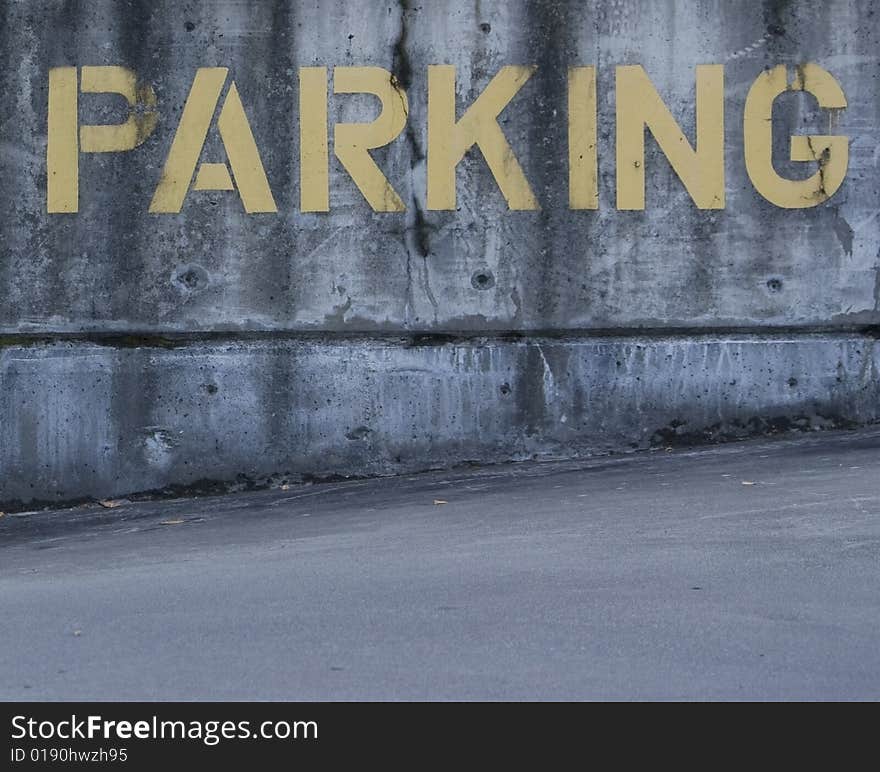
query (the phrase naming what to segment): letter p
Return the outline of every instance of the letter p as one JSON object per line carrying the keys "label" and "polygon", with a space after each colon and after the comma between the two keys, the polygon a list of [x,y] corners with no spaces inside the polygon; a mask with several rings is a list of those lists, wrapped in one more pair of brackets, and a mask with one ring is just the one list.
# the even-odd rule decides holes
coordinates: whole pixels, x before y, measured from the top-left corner
{"label": "letter p", "polygon": [[[77,67],[58,67],[49,69],[48,123],[47,138],[47,212],[52,213],[74,213],[78,211],[78,165],[80,152],[115,152],[131,150],[140,145],[154,130],[158,117],[155,107],[157,101],[155,91],[148,85],[138,85],[135,73],[120,66],[85,66],[80,69],[80,82],[77,86]],[[78,125],[78,95],[80,91],[84,93],[112,93],[124,97],[132,109],[126,121],[115,125]]]}

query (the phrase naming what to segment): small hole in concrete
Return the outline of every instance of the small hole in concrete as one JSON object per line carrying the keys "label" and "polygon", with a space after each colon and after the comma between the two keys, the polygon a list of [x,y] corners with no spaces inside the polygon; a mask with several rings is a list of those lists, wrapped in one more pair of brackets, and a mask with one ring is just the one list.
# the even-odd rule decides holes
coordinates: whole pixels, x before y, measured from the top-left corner
{"label": "small hole in concrete", "polygon": [[194,293],[208,286],[209,282],[209,276],[207,271],[203,267],[196,264],[191,264],[180,267],[172,276],[172,282],[177,288],[186,293]]}
{"label": "small hole in concrete", "polygon": [[796,378],[792,377],[790,378],[789,378],[787,382],[790,387],[795,387],[798,385],[798,381]]}
{"label": "small hole in concrete", "polygon": [[476,271],[471,278],[471,283],[474,288],[478,290],[486,290],[492,288],[495,283],[494,275],[489,271]]}
{"label": "small hole in concrete", "polygon": [[192,270],[188,270],[180,276],[181,280],[188,288],[192,289],[198,286],[199,281],[199,277],[197,273]]}
{"label": "small hole in concrete", "polygon": [[500,387],[500,391],[502,395],[506,395],[510,393],[511,389],[508,383],[503,383]]}
{"label": "small hole in concrete", "polygon": [[194,31],[196,24],[190,21],[186,21],[184,25],[186,32],[190,32]]}
{"label": "small hole in concrete", "polygon": [[777,278],[772,278],[767,281],[766,285],[768,289],[771,293],[776,293],[781,292],[783,287],[783,283],[781,279]]}
{"label": "small hole in concrete", "polygon": [[491,25],[488,23],[481,23],[479,26],[480,30],[485,34],[487,34],[491,32]]}

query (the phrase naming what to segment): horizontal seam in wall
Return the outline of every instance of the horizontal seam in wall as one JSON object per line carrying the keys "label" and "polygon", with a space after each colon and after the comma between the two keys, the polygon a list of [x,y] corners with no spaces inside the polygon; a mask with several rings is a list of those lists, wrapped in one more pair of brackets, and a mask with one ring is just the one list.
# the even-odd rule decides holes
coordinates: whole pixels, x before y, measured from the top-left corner
{"label": "horizontal seam in wall", "polygon": [[30,332],[0,333],[0,348],[37,346],[58,343],[79,343],[118,348],[180,348],[195,344],[228,344],[253,342],[354,343],[373,342],[386,345],[419,346],[478,343],[512,343],[582,341],[601,339],[631,339],[649,342],[674,339],[715,340],[727,337],[776,340],[794,337],[861,337],[880,339],[880,325],[844,326],[799,326],[657,327],[628,327],[581,329],[489,330],[388,332],[273,330],[252,331],[230,330],[192,331]]}

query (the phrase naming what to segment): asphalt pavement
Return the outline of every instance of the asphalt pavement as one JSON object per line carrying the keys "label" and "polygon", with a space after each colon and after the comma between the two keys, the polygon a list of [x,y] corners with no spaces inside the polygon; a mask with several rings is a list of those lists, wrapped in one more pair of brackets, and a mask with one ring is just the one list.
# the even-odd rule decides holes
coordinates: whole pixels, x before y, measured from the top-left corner
{"label": "asphalt pavement", "polygon": [[378,699],[382,700],[663,699],[880,699],[880,431],[795,436],[697,449],[673,449],[563,462],[525,463],[380,479],[328,483],[214,497],[135,502],[2,516],[0,526],[0,700]]}

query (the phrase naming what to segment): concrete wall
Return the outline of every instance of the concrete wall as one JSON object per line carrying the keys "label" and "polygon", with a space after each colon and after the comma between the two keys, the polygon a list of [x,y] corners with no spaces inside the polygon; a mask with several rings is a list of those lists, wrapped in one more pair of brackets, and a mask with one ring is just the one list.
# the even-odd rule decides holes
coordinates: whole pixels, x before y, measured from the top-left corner
{"label": "concrete wall", "polygon": [[[871,0],[812,2],[659,1],[431,2],[123,2],[16,2],[0,1],[0,165],[0,502],[56,501],[218,481],[248,484],[287,476],[379,473],[543,455],[565,455],[698,438],[716,439],[770,429],[853,425],[880,420],[880,182],[880,4]],[[765,67],[815,62],[835,75],[849,106],[834,117],[833,132],[850,137],[849,174],[831,200],[809,209],[778,209],[755,192],[744,167],[742,115],[747,90]],[[392,70],[410,98],[407,130],[373,155],[408,207],[404,213],[374,213],[330,150],[330,213],[301,213],[299,205],[298,67],[372,65]],[[653,141],[647,141],[647,209],[631,213],[615,209],[615,65],[642,64],[687,136],[694,137],[694,66],[725,64],[726,207],[699,210]],[[152,215],[147,212],[196,70],[226,65],[239,90],[279,212],[247,215],[236,192],[190,192],[180,214]],[[79,212],[59,215],[46,212],[47,89],[50,66],[121,65],[134,70],[158,95],[159,125],[141,146],[129,152],[80,155]],[[426,75],[429,64],[455,64],[460,111],[472,102],[502,65],[533,64],[538,68],[499,120],[541,206],[540,212],[511,212],[479,152],[470,152],[458,168],[458,211],[430,211],[425,204]],[[598,66],[600,209],[569,210],[566,70],[577,65]],[[773,112],[777,170],[793,179],[816,171],[786,160],[788,135],[828,133],[829,118],[810,98],[787,93]],[[373,120],[377,106],[368,96],[334,96],[331,87],[329,122]],[[82,94],[79,121],[98,124],[125,120],[118,98]],[[215,130],[203,160],[224,160]]]}

